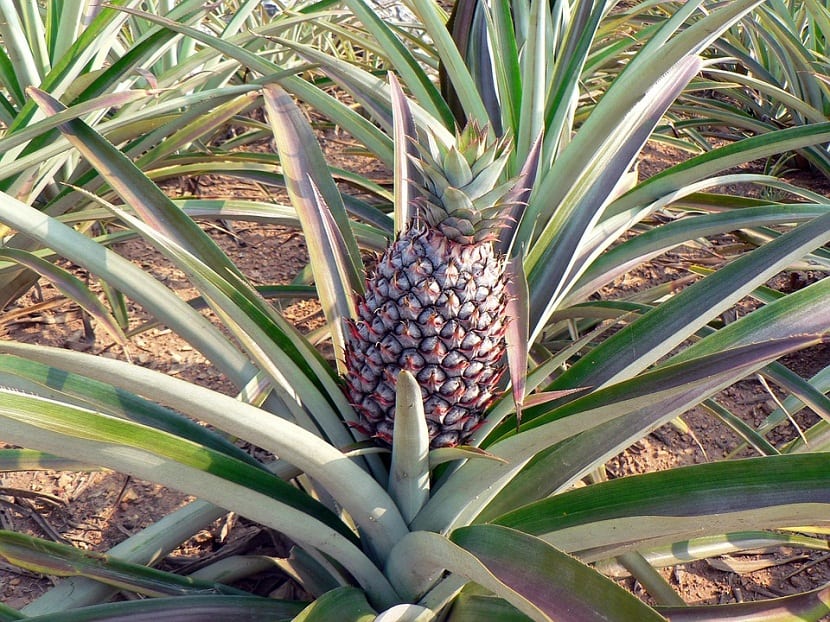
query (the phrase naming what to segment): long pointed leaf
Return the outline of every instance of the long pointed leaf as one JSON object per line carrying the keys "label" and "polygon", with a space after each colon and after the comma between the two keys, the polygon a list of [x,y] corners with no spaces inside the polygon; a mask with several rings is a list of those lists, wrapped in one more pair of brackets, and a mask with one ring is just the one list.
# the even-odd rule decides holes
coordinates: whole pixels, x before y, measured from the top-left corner
{"label": "long pointed leaf", "polygon": [[391,464],[389,482],[389,493],[395,500],[405,521],[409,523],[422,508],[429,496],[429,438],[420,386],[414,376],[406,370],[402,370],[397,377],[397,389]]}
{"label": "long pointed leaf", "polygon": [[[481,516],[491,518],[515,505],[536,495],[547,495],[582,476],[588,465],[599,465],[659,423],[650,416],[636,424],[637,414],[607,424],[601,429],[588,431],[579,438],[558,450],[537,456],[533,471],[520,474],[510,485],[510,492],[502,491],[500,503],[494,503]],[[720,352],[725,353],[731,349],[749,345],[807,333],[824,331],[828,325],[825,311],[829,282],[825,279],[766,306],[726,327],[709,335],[663,364],[665,368],[691,359],[691,357]],[[556,467],[556,474],[545,478],[545,485],[538,484],[539,474]],[[574,472],[554,466],[563,464],[581,465],[582,470]],[[737,372],[735,380],[743,376]],[[666,414],[654,412],[659,417]]]}
{"label": "long pointed leaf", "polygon": [[814,590],[774,599],[714,606],[695,606],[679,608],[659,608],[660,613],[664,614],[673,622],[716,622],[730,619],[745,622],[817,622],[826,618],[830,611],[830,586],[823,586]]}
{"label": "long pointed leaf", "polygon": [[[826,214],[791,231],[751,253],[736,260],[709,277],[688,287],[669,300],[605,341],[588,356],[581,359],[555,382],[551,388],[560,388],[588,384],[595,386],[632,375],[655,361],[708,322],[714,315],[725,310],[754,288],[801,257],[830,240],[830,214]],[[631,334],[636,334],[637,349],[631,350]]]}
{"label": "long pointed leaf", "polygon": [[373,9],[363,0],[345,0],[344,4],[349,7],[375,37],[381,45],[384,52],[389,58],[391,63],[415,97],[433,116],[442,120],[445,126],[452,127],[452,116],[446,103],[427,75],[419,65],[417,61],[401,42],[383,22]]}
{"label": "long pointed leaf", "polygon": [[345,350],[345,319],[356,317],[354,294],[362,292],[362,263],[356,241],[352,233],[340,194],[330,175],[321,150],[309,126],[286,92],[280,87],[273,85],[265,88],[266,109],[272,125],[289,194],[303,225],[315,280],[326,317],[331,328],[338,365],[342,368],[340,353]]}
{"label": "long pointed leaf", "polygon": [[[133,207],[147,223],[174,239],[217,270],[237,270],[211,238],[188,217],[123,154],[80,120],[73,119],[59,126],[60,130],[85,157],[93,164],[127,204]],[[30,87],[28,94],[49,114],[60,112],[64,107],[45,92]]]}
{"label": "long pointed leaf", "polygon": [[[353,538],[353,536],[334,515],[320,504],[289,484],[258,468],[195,443],[152,428],[37,396],[25,395],[3,388],[3,405],[0,412],[11,428],[17,425],[45,431],[44,438],[62,435],[70,439],[97,443],[104,447],[103,454],[117,453],[106,447],[122,443],[126,454],[131,449],[154,453],[158,462],[166,460],[180,462],[183,468],[203,469],[207,473],[249,486],[252,493],[268,495],[294,509],[327,524],[332,529],[339,530],[342,537]],[[66,451],[78,456],[78,451],[68,447]]]}
{"label": "long pointed leaf", "polygon": [[83,309],[102,324],[104,328],[117,343],[124,345],[127,340],[121,328],[111,312],[81,280],[67,271],[30,253],[16,249],[4,248],[0,250],[0,259],[5,258],[14,261],[31,269],[50,281],[59,290],[74,301]]}
{"label": "long pointed leaf", "polygon": [[506,272],[508,280],[508,305],[506,310],[510,319],[506,334],[507,344],[507,356],[510,373],[513,399],[515,404],[517,426],[521,421],[521,409],[524,403],[527,377],[528,354],[529,310],[528,306],[529,292],[520,256],[515,256],[509,262]]}
{"label": "long pointed leaf", "polygon": [[[336,449],[313,434],[271,414],[235,399],[164,374],[115,360],[81,355],[68,351],[29,347],[0,341],[0,350],[25,356],[60,368],[65,366],[94,378],[99,376],[113,384],[136,393],[151,396],[156,400],[266,449],[307,473],[327,489],[364,529],[372,547],[380,551],[389,550],[408,529],[384,489],[362,469]],[[361,495],[353,495],[352,488],[360,487]]]}
{"label": "long pointed leaf", "polygon": [[339,447],[353,441],[338,415],[347,415],[352,412],[329,367],[322,359],[322,355],[278,314],[259,297],[246,281],[236,279],[234,273],[225,273],[224,278],[210,269],[162,234],[152,231],[143,223],[118,208],[108,204],[109,209],[117,214],[176,263],[197,284],[213,310],[245,348],[271,381],[280,414],[301,424],[309,430],[317,431],[317,426]]}
{"label": "long pointed leaf", "polygon": [[394,74],[389,74],[392,99],[393,119],[393,132],[395,148],[394,179],[394,215],[395,219],[394,232],[399,235],[415,218],[416,214],[414,199],[419,195],[416,185],[417,171],[412,158],[418,157],[416,128],[409,104]]}
{"label": "long pointed leaf", "polygon": [[383,161],[391,166],[393,160],[391,140],[357,112],[325,94],[317,87],[305,80],[296,76],[281,77],[286,72],[283,68],[238,44],[210,35],[200,30],[163,17],[125,7],[119,7],[122,11],[148,20],[172,31],[186,35],[235,59],[262,75],[272,79],[276,76],[281,76],[280,82],[285,88],[313,106],[326,111],[335,123],[347,129]]}
{"label": "long pointed leaf", "polygon": [[[151,525],[109,549],[108,554],[127,562],[151,565],[162,559],[189,537],[225,514],[227,511],[204,501],[197,500],[162,518]],[[23,608],[24,613],[32,616],[49,614],[62,615],[75,608],[92,605],[103,602],[114,593],[114,589],[95,581],[81,577],[65,579]]]}
{"label": "long pointed leaf", "polygon": [[[245,465],[235,464],[222,455],[148,428],[26,395],[4,392],[0,413],[5,421],[3,437],[14,443],[34,445],[75,459],[96,454],[104,466],[147,479],[199,496],[207,500],[238,508],[240,513],[320,549],[342,562],[378,603],[388,603],[395,598],[393,591],[379,571],[354,544],[353,540],[314,517],[328,514],[321,504],[314,515],[278,501],[267,493],[278,488],[280,497],[290,493],[303,505],[307,505],[292,487]],[[335,517],[333,524],[343,526]],[[129,439],[129,446],[123,446],[125,439]],[[67,444],[67,435],[73,440]]]}
{"label": "long pointed leaf", "polygon": [[[642,551],[643,556],[656,568],[661,568],[703,559],[744,552],[774,551],[782,547],[796,547],[819,551],[830,551],[830,543],[820,538],[778,532],[746,531],[692,539],[684,542],[677,542],[668,546],[656,547]],[[628,571],[614,560],[607,560],[593,565],[604,574],[617,577],[628,576]]]}
{"label": "long pointed leaf", "polygon": [[446,23],[438,4],[430,0],[426,2],[413,2],[411,7],[418,16],[427,33],[433,41],[444,69],[449,80],[451,81],[466,114],[466,120],[476,119],[482,128],[488,123],[489,117],[485,106],[475,86],[468,69],[446,26]]}
{"label": "long pointed leaf", "polygon": [[169,326],[200,351],[224,372],[239,386],[243,386],[253,374],[253,368],[246,359],[210,322],[161,284],[134,264],[108,250],[71,228],[8,195],[0,194],[0,220],[105,280],[152,312],[155,317]]}
{"label": "long pointed leaf", "polygon": [[[680,91],[699,69],[700,63],[696,58],[687,58],[662,77],[626,115],[622,122],[618,119],[619,129],[600,147],[591,149],[592,161],[582,163],[585,167],[574,173],[575,182],[568,185],[567,192],[557,187],[554,192],[564,192],[561,205],[553,217],[540,213],[528,213],[521,227],[533,226],[533,218],[540,218],[545,225],[533,246],[526,261],[528,280],[533,296],[531,303],[531,336],[535,339],[544,327],[545,319],[557,306],[559,298],[569,285],[585,268],[585,259],[578,263],[578,249],[582,240],[600,218],[603,205],[609,198],[669,105]],[[552,207],[554,185],[559,175],[568,174],[556,163],[553,171],[544,178],[536,192],[534,206],[544,198],[544,204]],[[575,139],[568,147],[569,151],[587,148]],[[589,130],[583,129],[578,136]]]}
{"label": "long pointed leaf", "polygon": [[291,602],[253,596],[213,595],[204,596],[195,595],[170,598],[153,598],[90,606],[74,610],[67,610],[49,614],[36,615],[24,619],[39,622],[203,622],[207,620],[264,620],[285,621],[290,620],[302,610],[304,603]]}
{"label": "long pointed leaf", "polygon": [[[666,367],[575,400],[537,419],[546,428],[536,427],[537,420],[529,421],[518,435],[511,431],[504,439],[486,448],[492,453],[505,459],[505,464],[488,461],[471,461],[465,464],[434,492],[429,502],[412,524],[413,529],[445,529],[447,525],[470,523],[496,494],[514,478],[533,457],[560,442],[598,426],[606,426],[628,415],[649,420],[680,413],[695,403],[730,384],[738,377],[748,374],[792,349],[816,343],[821,338],[807,337],[753,345],[697,359],[693,364]],[[630,426],[623,427],[631,433]],[[565,416],[577,413],[581,416]]]}
{"label": "long pointed leaf", "polygon": [[653,176],[625,195],[616,200],[607,210],[608,216],[654,201],[689,184],[746,162],[811,145],[830,142],[830,122],[825,122],[784,129],[748,138],[718,148],[675,165]]}
{"label": "long pointed leaf", "polygon": [[771,456],[677,468],[666,471],[613,480],[555,496],[526,506],[499,518],[498,523],[533,534],[540,535],[567,551],[580,552],[580,557],[589,561],[634,549],[684,540],[689,536],[715,535],[733,531],[736,527],[777,528],[814,523],[818,525],[827,523],[830,489],[825,457],[820,454]]}
{"label": "long pointed leaf", "polygon": [[522,78],[523,90],[519,115],[519,125],[515,134],[517,156],[521,159],[530,152],[534,140],[544,132],[545,103],[548,87],[547,72],[551,47],[547,38],[550,25],[551,13],[549,3],[538,0],[530,0],[530,22],[531,26],[523,52],[523,73]]}
{"label": "long pointed leaf", "polygon": [[319,144],[307,122],[285,91],[280,86],[272,85],[264,89],[265,101],[270,120],[274,128],[274,136],[280,151],[280,163],[287,177],[286,181],[288,188],[298,199],[307,200],[312,195],[309,180],[314,183],[328,206],[346,244],[353,267],[349,274],[351,280],[348,284],[356,291],[360,291],[362,264],[358,247],[350,233],[351,231],[340,193],[331,177]]}
{"label": "long pointed leaf", "polygon": [[[562,619],[591,621],[598,620],[663,620],[653,610],[620,587],[616,586],[592,569],[534,537],[504,527],[478,525],[455,530],[449,539],[430,532],[414,532],[401,541],[390,557],[387,572],[402,592],[413,599],[447,570],[477,583],[510,603],[535,621],[549,621]],[[587,590],[576,588],[587,584],[593,587]],[[600,591],[604,596],[602,600],[594,597]]]}
{"label": "long pointed leaf", "polygon": [[500,229],[497,234],[496,249],[509,258],[515,254],[513,249],[520,224],[537,179],[539,175],[539,165],[543,140],[543,136],[539,135],[534,143],[516,178],[513,183],[513,187],[504,198],[505,210],[504,217],[508,225]]}
{"label": "long pointed leaf", "polygon": [[[227,439],[188,418],[148,400],[143,399],[127,391],[114,388],[109,383],[96,381],[68,371],[61,372],[52,367],[14,356],[0,356],[0,372],[9,377],[2,385],[50,398],[70,402],[80,406],[95,408],[107,413],[166,431],[226,454],[263,470],[263,465],[246,452]],[[33,381],[31,388],[17,383],[21,378]]]}
{"label": "long pointed leaf", "polygon": [[78,471],[92,471],[99,470],[100,466],[90,461],[80,462],[66,459],[56,455],[29,449],[2,449],[0,453],[0,471],[6,472],[19,471],[51,470]]}
{"label": "long pointed leaf", "polygon": [[819,216],[830,211],[830,206],[815,204],[800,204],[786,205],[776,204],[767,206],[748,207],[743,209],[681,218],[638,235],[608,250],[592,264],[579,280],[569,296],[576,300],[582,300],[601,287],[632,268],[680,244],[703,237],[754,226],[799,223]]}
{"label": "long pointed leaf", "polygon": [[555,620],[567,618],[576,621],[656,621],[664,619],[632,594],[595,571],[551,546],[546,546],[538,540],[526,534],[492,525],[477,525],[452,531],[451,540],[471,553],[503,584],[525,596]]}
{"label": "long pointed leaf", "polygon": [[58,576],[84,576],[95,579],[109,585],[148,596],[193,595],[206,592],[231,594],[239,591],[220,584],[198,581],[183,576],[148,568],[142,565],[132,564],[92,551],[84,551],[68,545],[47,541],[20,533],[0,530],[0,558],[13,565],[37,573]]}

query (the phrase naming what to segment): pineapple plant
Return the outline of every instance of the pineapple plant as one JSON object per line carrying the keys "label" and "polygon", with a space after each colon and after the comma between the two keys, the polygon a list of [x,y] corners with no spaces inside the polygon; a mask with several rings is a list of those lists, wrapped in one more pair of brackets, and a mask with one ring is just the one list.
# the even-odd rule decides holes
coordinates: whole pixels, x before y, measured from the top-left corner
{"label": "pineapple plant", "polygon": [[394,418],[397,377],[402,369],[414,374],[421,389],[431,448],[464,444],[482,421],[483,414],[498,393],[498,384],[504,370],[507,296],[504,255],[496,245],[499,230],[506,225],[506,211],[513,204],[508,196],[514,184],[500,184],[509,151],[510,139],[488,137],[488,129],[471,121],[448,147],[432,136],[427,146],[419,145],[420,156],[411,160],[421,179],[409,222],[378,260],[374,272],[367,281],[365,295],[359,297],[356,320],[349,319],[346,345],[347,393],[361,420],[359,430],[391,446]]}
{"label": "pineapple plant", "polygon": [[[685,2],[644,48],[631,61],[639,63],[600,99],[562,151],[529,148],[538,131],[507,125],[516,142],[502,146],[472,126],[454,138],[441,119],[416,108],[418,128],[435,132],[434,142],[411,160],[391,151],[414,142],[380,134],[407,125],[372,73],[357,83],[376,95],[377,126],[335,99],[326,100],[350,132],[368,139],[396,169],[395,227],[376,206],[389,195],[378,191],[378,202],[345,201],[303,112],[270,77],[320,105],[312,86],[249,50],[152,14],[145,17],[238,55],[264,76],[263,97],[279,154],[221,155],[230,164],[244,156],[241,174],[287,186],[293,207],[245,202],[241,216],[297,224],[306,232],[314,287],[253,286],[193,220],[105,138],[80,121],[89,111],[78,103],[65,110],[35,89],[36,102],[130,208],[105,203],[115,220],[159,250],[187,275],[222,324],[221,329],[154,277],[82,229],[0,192],[0,222],[112,284],[187,339],[241,389],[237,398],[137,364],[98,355],[0,339],[0,417],[3,440],[29,449],[0,449],[0,469],[103,467],[173,487],[200,498],[102,555],[0,530],[0,558],[39,573],[70,576],[20,613],[0,604],[0,619],[180,618],[299,620],[613,620],[818,619],[829,612],[830,585],[779,600],[687,607],[652,568],[768,546],[807,546],[825,552],[827,541],[791,531],[827,525],[830,483],[821,421],[805,433],[811,447],[791,445],[780,455],[730,459],[598,482],[610,457],[693,406],[713,400],[723,387],[758,372],[784,379],[787,387],[779,422],[809,401],[825,412],[826,369],[809,380],[782,373],[775,361],[784,354],[827,340],[828,279],[774,298],[760,286],[797,260],[822,261],[819,250],[830,238],[830,219],[825,204],[748,205],[729,195],[701,195],[699,182],[719,171],[785,146],[830,140],[830,123],[796,136],[786,130],[736,149],[721,147],[617,196],[629,161],[677,93],[699,70],[698,49],[759,0],[724,3],[672,37],[700,2]],[[313,345],[314,335],[300,335],[265,297],[291,301],[301,292],[319,297],[336,353],[352,349],[347,333],[367,322],[350,291],[368,305],[381,268],[364,284],[359,247],[382,251],[394,229],[387,279],[399,283],[425,269],[428,248],[432,272],[475,265],[464,253],[495,258],[470,274],[465,291],[486,282],[480,300],[508,300],[490,316],[510,319],[501,337],[486,333],[502,350],[507,339],[515,402],[523,407],[521,427],[507,399],[490,406],[480,430],[466,441],[477,449],[429,451],[426,424],[415,373],[400,368],[392,456],[356,449],[347,425],[358,419],[338,379],[358,373],[339,359],[337,372]],[[661,288],[633,300],[592,300],[587,284],[611,281],[628,267],[676,244],[723,232],[790,223],[794,225],[678,293]],[[292,547],[287,560],[259,554],[225,557],[186,577],[147,568],[229,510],[275,532]],[[277,566],[289,569],[308,596],[304,601],[281,601],[282,586],[265,596],[223,585]],[[565,36],[563,54],[534,54],[532,41],[515,60],[552,59],[578,69],[572,55],[589,54]],[[720,311],[752,293],[769,302],[723,327]],[[601,573],[636,577],[659,602],[653,609]],[[566,94],[548,107],[528,105],[513,117],[523,124],[577,101]],[[660,208],[682,217],[642,235],[644,212]],[[758,452],[770,450],[764,427],[740,431]],[[512,165],[530,162],[505,194],[500,182],[516,172],[500,165],[505,149]],[[574,3],[574,18],[601,16],[607,3]],[[558,388],[588,386],[589,394],[553,401]],[[587,42],[591,37],[583,19],[568,19],[570,32]],[[210,214],[239,215],[240,201],[221,201]],[[545,140],[555,144],[572,129],[544,126]],[[399,187],[421,186],[417,200],[400,199]],[[420,326],[411,320],[383,329],[394,335]],[[106,603],[119,590],[150,597]],[[419,262],[407,255],[406,237],[425,252]],[[524,177],[539,157],[539,183]],[[377,307],[377,317],[399,311],[393,303]],[[469,183],[457,175],[462,158],[470,170]],[[471,345],[462,341],[447,349],[460,356]],[[228,438],[259,448],[252,456]],[[422,336],[411,342],[421,349],[432,343]],[[410,283],[400,296],[423,292]],[[439,307],[462,307],[448,296]],[[547,2],[533,3],[546,20]],[[535,83],[524,83],[527,104]],[[515,338],[521,327],[537,336]],[[429,32],[439,41],[443,22]],[[556,15],[572,16],[555,2]]]}

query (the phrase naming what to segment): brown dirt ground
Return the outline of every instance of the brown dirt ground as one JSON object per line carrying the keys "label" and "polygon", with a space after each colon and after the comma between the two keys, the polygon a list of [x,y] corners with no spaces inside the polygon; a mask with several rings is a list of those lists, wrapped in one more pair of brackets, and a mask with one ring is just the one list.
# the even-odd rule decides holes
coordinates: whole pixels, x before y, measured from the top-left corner
{"label": "brown dirt ground", "polygon": [[[188,501],[189,497],[151,483],[134,480],[117,473],[105,471],[88,473],[40,472],[0,472],[0,527],[51,538],[59,538],[83,549],[105,550]],[[772,597],[800,591],[830,582],[829,555],[790,549],[739,556],[741,560],[761,559],[773,562],[771,568],[741,573],[725,571],[719,564],[700,561],[663,572],[688,603],[723,603]],[[607,463],[610,478],[722,458],[737,448],[740,440],[721,423],[697,408],[683,416],[688,433],[671,424],[661,428]],[[0,338],[84,350],[106,356],[123,357],[125,353],[100,331],[87,335],[78,310],[45,282],[8,308],[0,318]],[[288,283],[307,261],[301,235],[292,229],[242,222],[234,222],[232,232],[215,222],[205,222],[205,227],[236,263],[256,283]],[[162,326],[133,337],[127,349],[135,362],[229,393],[233,392],[230,383],[183,340]],[[273,553],[281,548],[268,532],[240,518],[222,520],[193,537],[164,562],[162,568],[180,570],[238,549]],[[680,277],[691,260],[700,261],[700,250],[683,247],[626,275],[605,292],[608,296],[643,287],[660,279]],[[57,580],[0,564],[0,601],[12,607],[20,608],[49,589]],[[720,398],[752,423],[758,424],[776,405],[771,395],[756,381],[746,380],[725,391]],[[184,277],[169,267],[160,254],[138,241],[122,243],[120,251],[188,299],[196,294]],[[260,197],[273,194],[253,184],[218,178],[202,178],[196,183],[168,184],[170,194],[194,191],[201,197]],[[338,165],[364,169],[372,166],[378,178],[388,182],[388,176],[369,161],[344,153],[338,137],[329,133],[325,140]],[[682,155],[662,146],[648,145],[639,171],[647,177]],[[804,376],[813,373],[830,363],[830,350],[823,348],[799,354],[788,361]],[[307,329],[320,322],[319,306],[306,300],[284,308],[285,315]],[[276,572],[257,577],[256,582],[244,586],[263,594],[286,594],[285,578]],[[827,183],[799,172],[799,181],[827,194]],[[792,426],[779,426],[778,443],[794,437]],[[147,319],[140,307],[130,308],[135,326]],[[631,590],[646,597],[642,588],[629,579],[620,579]],[[50,494],[56,501],[28,497],[29,492]],[[808,413],[800,423],[808,426],[814,416]],[[800,279],[818,278],[806,273]]]}

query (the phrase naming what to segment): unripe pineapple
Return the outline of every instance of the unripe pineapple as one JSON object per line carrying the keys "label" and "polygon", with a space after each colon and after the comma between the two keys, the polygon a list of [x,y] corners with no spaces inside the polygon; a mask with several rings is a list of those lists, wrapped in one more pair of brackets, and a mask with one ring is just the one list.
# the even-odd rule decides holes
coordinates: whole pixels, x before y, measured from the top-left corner
{"label": "unripe pineapple", "polygon": [[471,123],[448,149],[432,142],[415,163],[423,178],[422,196],[418,197],[415,216],[383,254],[366,285],[365,295],[358,300],[358,320],[349,322],[345,357],[347,392],[361,419],[360,430],[388,444],[392,441],[397,376],[402,368],[412,372],[421,386],[431,448],[464,444],[481,422],[484,412],[495,396],[504,365],[507,298],[503,256],[493,247],[499,228],[505,225],[501,200],[510,189],[510,184],[499,184],[508,153],[506,140],[488,141],[486,131]]}

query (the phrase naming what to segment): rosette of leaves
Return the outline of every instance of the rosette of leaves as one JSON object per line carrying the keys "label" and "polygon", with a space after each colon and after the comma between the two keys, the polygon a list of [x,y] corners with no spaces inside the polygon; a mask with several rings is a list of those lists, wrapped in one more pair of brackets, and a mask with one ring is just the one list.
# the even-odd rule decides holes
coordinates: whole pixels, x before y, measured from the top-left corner
{"label": "rosette of leaves", "polygon": [[[59,128],[129,204],[130,211],[106,203],[112,216],[154,245],[188,276],[226,332],[209,322],[154,278],[72,228],[10,197],[0,199],[0,220],[111,283],[193,344],[240,389],[239,400],[120,360],[0,341],[2,438],[32,450],[0,453],[5,468],[32,468],[61,456],[64,468],[89,466],[88,461],[195,494],[196,502],[115,548],[106,559],[4,533],[0,554],[8,561],[41,572],[72,577],[23,611],[34,619],[72,615],[80,619],[135,615],[182,620],[184,615],[302,619],[616,619],[817,619],[826,614],[827,587],[783,599],[709,608],[686,606],[653,568],[759,547],[795,544],[822,549],[826,541],[790,532],[822,532],[830,500],[825,456],[826,421],[806,432],[809,443],[775,447],[766,436],[771,423],[807,405],[827,418],[827,370],[803,380],[777,362],[783,355],[827,340],[827,279],[786,295],[763,287],[771,277],[802,262],[825,267],[830,225],[827,201],[791,186],[806,202],[777,204],[706,194],[703,190],[739,180],[776,185],[771,177],[718,175],[737,163],[829,138],[828,125],[783,131],[711,152],[642,183],[630,184],[629,165],[669,104],[699,68],[698,52],[757,3],[732,2],[679,33],[689,14],[681,10],[652,36],[586,117],[574,126],[581,63],[570,57],[567,96],[549,104],[561,122],[549,131],[543,106],[512,118],[536,128],[523,153],[517,129],[505,123],[515,140],[505,180],[540,158],[530,194],[512,216],[513,292],[510,389],[491,405],[466,447],[429,450],[419,386],[406,372],[398,380],[392,453],[378,455],[349,424],[359,420],[344,393],[339,370],[276,312],[194,222],[111,145],[43,92],[30,91],[47,112],[66,115]],[[397,69],[413,100],[407,103],[385,79],[308,50],[300,51],[353,91],[383,131],[325,99],[314,99],[387,160],[396,177],[391,219],[387,194],[360,204],[338,189],[304,117],[286,91],[271,83],[262,92],[279,151],[279,165],[309,247],[313,277],[336,355],[345,350],[344,330],[364,281],[360,247],[381,249],[408,218],[416,154],[408,147],[428,137],[452,145],[454,116],[432,115],[442,96],[413,62]],[[602,482],[602,466],[609,458],[701,403],[741,433],[758,455]],[[675,246],[728,231],[771,226],[777,232],[681,290],[662,285],[630,298],[595,301],[590,295],[631,268]],[[282,533],[294,546],[288,561],[241,557],[185,578],[144,568],[228,509]],[[759,429],[743,423],[715,400],[720,390],[752,374],[762,374],[789,391],[781,408]],[[294,604],[238,592],[225,583],[275,563],[288,567],[311,600]],[[313,98],[315,86],[284,78],[284,67],[181,24],[145,17],[220,49],[270,80]],[[419,2],[413,6],[452,70],[449,78],[472,89],[461,99],[474,106],[481,92],[446,37],[438,7]],[[634,572],[658,604],[650,608],[604,577],[602,573]],[[746,295],[758,300],[757,309],[724,327],[718,315]],[[356,1],[349,4],[404,60],[412,57]],[[266,466],[226,440],[240,438],[279,457]],[[144,594],[152,599],[99,605],[118,589]],[[600,23],[605,9],[576,3]],[[550,57],[541,51],[516,57],[521,63]],[[657,211],[674,216],[664,223],[647,218]],[[484,105],[471,117],[490,122]]]}
{"label": "rosette of leaves", "polygon": [[[26,94],[27,87],[41,88],[75,109],[74,113],[133,158],[140,169],[157,182],[184,176],[198,177],[229,161],[217,156],[271,131],[248,115],[257,105],[256,84],[250,84],[240,64],[189,38],[117,9],[139,6],[224,40],[249,41],[247,49],[252,52],[269,44],[251,33],[254,29],[310,42],[316,36],[301,17],[285,14],[263,22],[264,14],[258,0],[227,2],[211,6],[195,0],[182,2],[119,0],[107,5],[96,0],[71,2],[25,0],[0,4],[2,48],[0,54],[0,184],[4,192],[35,208],[85,230],[106,245],[123,239],[130,234],[108,228],[107,217],[89,197],[75,189],[78,185],[110,201],[118,196],[56,129],[66,119],[59,114],[46,117]],[[0,258],[0,307],[5,307],[31,286],[39,275],[61,280],[95,317],[103,317],[103,311],[91,305],[89,291],[62,272],[47,268],[40,260],[49,254],[31,240],[2,227],[5,250]],[[108,322],[116,338],[125,327],[124,300],[116,290],[108,292],[117,315]],[[214,202],[191,202],[190,208],[215,213],[222,209]]]}
{"label": "rosette of leaves", "polygon": [[[780,129],[825,122],[830,111],[830,93],[827,39],[830,29],[830,10],[825,3],[809,0],[792,2],[766,2],[723,34],[705,54],[706,64],[700,76],[671,109],[671,125],[662,131],[668,141],[698,152],[709,149],[711,139],[734,141]],[[809,146],[767,158],[766,169],[778,173],[791,169],[814,171],[826,177],[830,176],[830,156],[825,145]],[[642,27],[654,23],[646,15]]]}

